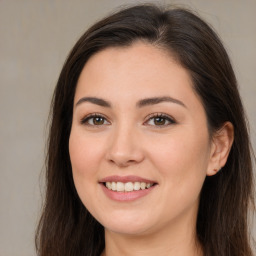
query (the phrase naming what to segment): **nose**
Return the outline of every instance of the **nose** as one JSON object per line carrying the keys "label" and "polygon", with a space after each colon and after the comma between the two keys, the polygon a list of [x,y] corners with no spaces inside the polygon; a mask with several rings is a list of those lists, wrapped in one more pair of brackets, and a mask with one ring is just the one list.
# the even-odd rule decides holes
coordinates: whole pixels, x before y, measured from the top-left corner
{"label": "nose", "polygon": [[112,134],[112,135],[110,139],[109,147],[106,154],[106,157],[108,161],[115,164],[120,167],[126,167],[142,162],[144,158],[141,141],[140,142],[140,137],[139,133],[131,129],[120,127],[120,128],[115,130]]}

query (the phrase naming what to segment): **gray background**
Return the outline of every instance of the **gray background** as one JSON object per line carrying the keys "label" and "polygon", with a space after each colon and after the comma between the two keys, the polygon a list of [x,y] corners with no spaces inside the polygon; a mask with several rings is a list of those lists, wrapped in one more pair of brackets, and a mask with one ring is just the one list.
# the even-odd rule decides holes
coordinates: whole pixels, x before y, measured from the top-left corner
{"label": "gray background", "polygon": [[[86,28],[118,6],[142,1],[100,0],[96,1],[68,0],[0,0],[0,133],[0,256],[28,256],[35,255],[34,248],[34,232],[39,215],[44,187],[41,173],[44,169],[44,148],[47,132],[46,125],[51,96],[62,65],[68,53],[75,42]],[[256,62],[256,0],[185,0],[181,1],[159,1],[163,3],[174,3],[188,6],[199,12],[201,16],[212,24],[223,40],[232,60],[240,86],[240,90],[251,125],[251,131],[254,148],[256,148],[256,125],[255,104],[256,88],[255,82]]]}

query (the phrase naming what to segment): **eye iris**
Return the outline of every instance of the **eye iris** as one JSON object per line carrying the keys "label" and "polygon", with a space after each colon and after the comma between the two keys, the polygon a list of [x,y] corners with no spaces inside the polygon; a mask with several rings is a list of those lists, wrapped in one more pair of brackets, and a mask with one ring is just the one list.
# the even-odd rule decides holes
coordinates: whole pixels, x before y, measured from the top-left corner
{"label": "eye iris", "polygon": [[164,125],[165,123],[165,118],[161,117],[156,117],[154,120],[155,125]]}
{"label": "eye iris", "polygon": [[100,117],[94,117],[93,120],[94,125],[100,125],[104,124],[104,118]]}

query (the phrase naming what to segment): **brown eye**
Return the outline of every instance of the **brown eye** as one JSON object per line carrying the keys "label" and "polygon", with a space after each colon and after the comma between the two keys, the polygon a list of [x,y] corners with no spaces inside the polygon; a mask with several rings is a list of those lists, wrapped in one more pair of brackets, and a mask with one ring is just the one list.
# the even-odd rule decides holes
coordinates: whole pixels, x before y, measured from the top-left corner
{"label": "brown eye", "polygon": [[164,127],[169,125],[177,123],[172,119],[172,118],[166,115],[162,114],[155,114],[150,116],[147,122],[148,125],[153,126],[158,126],[159,128]]}
{"label": "brown eye", "polygon": [[104,118],[100,117],[93,117],[92,120],[93,120],[93,124],[96,125],[103,125],[104,123]]}
{"label": "brown eye", "polygon": [[106,119],[106,118],[100,115],[97,115],[96,114],[88,116],[81,120],[81,124],[89,125],[90,126],[95,126],[108,125],[109,123]]}
{"label": "brown eye", "polygon": [[155,117],[154,120],[154,124],[157,125],[165,125],[165,124],[167,120],[165,118],[161,117]]}

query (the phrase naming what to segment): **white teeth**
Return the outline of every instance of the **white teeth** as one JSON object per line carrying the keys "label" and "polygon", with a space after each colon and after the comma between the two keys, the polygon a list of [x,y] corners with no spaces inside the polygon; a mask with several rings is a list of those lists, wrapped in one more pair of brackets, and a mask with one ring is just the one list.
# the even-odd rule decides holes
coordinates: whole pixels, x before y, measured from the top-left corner
{"label": "white teeth", "polygon": [[116,191],[116,184],[117,183],[113,182],[111,184],[111,190]]}
{"label": "white teeth", "polygon": [[129,182],[125,183],[121,182],[106,182],[105,184],[107,188],[113,191],[124,192],[128,192],[141,190],[148,189],[152,186],[153,186],[153,183],[137,182]]}
{"label": "white teeth", "polygon": [[133,183],[131,182],[127,182],[129,183],[125,183],[124,187],[125,191],[129,191],[127,192],[133,191]]}
{"label": "white teeth", "polygon": [[135,182],[133,188],[133,189],[137,191],[138,190],[140,190],[141,186],[140,187],[140,182]]}
{"label": "white teeth", "polygon": [[146,188],[146,184],[147,183],[143,182],[141,184],[141,189],[145,189]]}
{"label": "white teeth", "polygon": [[116,185],[116,190],[119,192],[123,192],[125,189],[125,184],[121,182],[117,182]]}
{"label": "white teeth", "polygon": [[113,187],[111,185],[113,184],[110,182],[106,182],[106,186],[109,190],[110,189]]}

